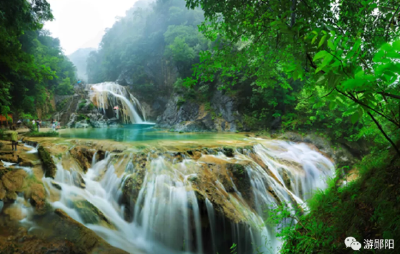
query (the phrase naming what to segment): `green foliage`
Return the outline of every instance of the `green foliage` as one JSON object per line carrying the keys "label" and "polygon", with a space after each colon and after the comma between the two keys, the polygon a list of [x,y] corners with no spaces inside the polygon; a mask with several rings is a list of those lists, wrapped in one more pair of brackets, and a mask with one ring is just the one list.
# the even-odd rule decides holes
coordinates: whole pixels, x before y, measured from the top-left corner
{"label": "green foliage", "polygon": [[32,137],[58,137],[59,135],[59,133],[54,131],[42,132],[32,131],[30,132],[25,134],[25,136]]}
{"label": "green foliage", "polygon": [[65,109],[66,106],[69,99],[67,98],[63,99],[60,103],[59,102],[56,106],[57,111],[61,111]]}
{"label": "green foliage", "polygon": [[85,102],[81,102],[78,104],[78,108],[81,109],[86,106],[86,100]]}
{"label": "green foliage", "polygon": [[395,182],[399,177],[400,162],[394,151],[381,151],[379,155],[371,155],[365,158],[355,167],[359,169],[359,178],[350,183],[339,185],[339,177],[341,170],[337,171],[337,177],[328,181],[329,187],[324,191],[317,191],[308,202],[309,212],[305,214],[299,209],[290,209],[286,206],[282,206],[274,210],[269,216],[269,220],[282,225],[278,234],[285,241],[280,253],[352,253],[344,244],[344,239],[348,236],[352,236],[358,239],[398,239],[400,235],[400,230],[398,226],[400,222],[400,207],[398,201],[398,191],[394,188]]}
{"label": "green foliage", "polygon": [[237,254],[237,244],[233,243],[231,247],[230,248],[230,253],[233,254]]}
{"label": "green foliage", "polygon": [[42,146],[41,145],[38,149],[38,153],[40,160],[41,158],[43,168],[45,172],[45,176],[48,177],[50,177],[54,179],[56,172],[57,169],[55,164],[49,152]]}
{"label": "green foliage", "polygon": [[133,92],[144,88],[151,89],[151,94],[165,93],[166,89],[154,76],[161,68],[160,63],[169,66],[176,66],[181,77],[185,77],[191,74],[191,65],[198,61],[198,52],[208,47],[207,41],[196,27],[204,20],[202,11],[198,9],[192,10],[186,9],[184,0],[168,0],[164,1],[156,1],[152,6],[145,1],[137,1],[133,7],[127,13],[126,17],[120,19],[107,31],[102,40],[100,51],[90,52],[87,62],[88,83],[96,83],[106,81],[115,81],[121,73],[126,73],[127,78],[131,79]]}
{"label": "green foliage", "polygon": [[[308,111],[309,121],[301,120],[305,124],[313,125],[316,120],[325,125],[335,125],[328,120],[337,120],[343,116],[346,119],[338,120],[346,125],[361,122],[352,132],[356,135],[375,139],[378,133],[395,148],[394,140],[399,136],[400,122],[400,89],[398,80],[400,41],[395,40],[400,34],[394,18],[398,13],[397,3],[373,0],[365,1],[358,0],[342,2],[338,5],[335,1],[270,1],[266,4],[260,4],[256,1],[225,1],[187,0],[187,6],[191,8],[201,6],[205,13],[206,20],[199,27],[205,37],[213,41],[213,49],[200,53],[200,63],[196,65],[193,78],[185,80],[188,86],[201,82],[213,82],[216,77],[224,82],[223,89],[240,84],[240,76],[255,79],[254,84],[262,88],[275,89],[279,87],[285,91],[279,94],[288,97],[269,101],[270,105],[280,104],[279,109],[272,115],[285,117],[284,124],[295,128],[300,125],[293,108],[282,107],[286,102],[292,101],[291,105],[296,105],[296,100],[291,99],[297,95],[289,92],[294,88],[292,81],[301,81],[301,91],[303,99],[308,101],[301,106]],[[342,116],[337,111],[324,121],[324,114],[333,110],[342,111]],[[346,134],[346,129],[341,129],[342,134]]]}
{"label": "green foliage", "polygon": [[91,119],[87,116],[83,114],[79,114],[77,118],[78,121],[84,120],[88,120]]}
{"label": "green foliage", "polygon": [[178,108],[180,108],[186,101],[186,99],[181,97],[179,97],[177,103]]}
{"label": "green foliage", "polygon": [[0,74],[0,112],[4,115],[11,110],[22,111],[26,113],[35,114],[36,108],[40,108],[48,102],[48,96],[47,91],[51,93],[55,91],[63,93],[71,93],[70,85],[71,81],[75,79],[75,68],[62,53],[59,40],[51,37],[47,31],[41,30],[44,22],[53,19],[50,8],[50,4],[45,0],[25,1],[27,0],[5,0],[0,2]]}

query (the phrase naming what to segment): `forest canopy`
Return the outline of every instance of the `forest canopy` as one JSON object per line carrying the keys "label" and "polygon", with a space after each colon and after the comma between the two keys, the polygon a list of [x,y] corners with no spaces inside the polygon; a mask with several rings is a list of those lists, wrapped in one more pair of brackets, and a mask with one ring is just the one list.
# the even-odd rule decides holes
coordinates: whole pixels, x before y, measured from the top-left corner
{"label": "forest canopy", "polygon": [[73,90],[72,84],[76,81],[75,72],[75,68],[63,53],[58,39],[52,37],[48,31],[42,30],[44,21],[49,21],[53,19],[49,3],[44,0],[36,0],[32,1],[22,0],[5,0],[0,2],[0,114],[6,115],[9,111],[22,113],[36,115],[36,108],[40,108],[48,103],[48,96],[55,94],[72,94]]}
{"label": "forest canopy", "polygon": [[[352,126],[362,123],[354,133],[354,139],[367,137],[374,139],[382,137],[400,153],[393,140],[400,136],[400,87],[398,82],[400,70],[400,42],[398,21],[399,17],[399,5],[398,1],[354,0],[333,1],[329,0],[301,1],[248,1],[186,0],[188,8],[202,7],[206,19],[199,28],[207,39],[215,42],[213,49],[201,53],[200,63],[195,68],[194,78],[187,78],[186,85],[190,86],[195,83],[213,81],[217,74],[226,84],[235,85],[239,79],[238,72],[247,77],[254,77],[258,87],[271,89],[277,87],[287,90],[293,89],[290,81],[300,81],[302,85],[301,92],[297,94],[297,114],[286,114],[283,118],[287,125],[298,126],[300,122],[319,124],[328,120],[328,127],[343,123],[349,117]],[[341,133],[347,133],[348,129],[344,128]]]}

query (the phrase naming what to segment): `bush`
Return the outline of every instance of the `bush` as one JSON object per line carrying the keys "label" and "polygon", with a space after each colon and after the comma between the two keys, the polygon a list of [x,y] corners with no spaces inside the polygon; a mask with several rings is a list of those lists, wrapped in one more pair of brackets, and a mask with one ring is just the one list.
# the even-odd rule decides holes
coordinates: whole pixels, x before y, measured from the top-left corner
{"label": "bush", "polygon": [[57,105],[56,107],[57,111],[61,111],[64,110],[67,104],[68,100],[68,98],[66,98],[63,100],[58,104]]}
{"label": "bush", "polygon": [[78,108],[81,109],[86,106],[86,103],[85,102],[81,102],[80,104],[79,102]]}
{"label": "bush", "polygon": [[[308,200],[309,214],[304,214],[299,210],[294,212],[282,206],[269,217],[276,219],[275,222],[286,222],[286,226],[282,227],[278,235],[285,241],[280,253],[354,253],[351,249],[346,248],[344,241],[346,237],[352,236],[364,245],[363,239],[400,239],[400,217],[399,188],[396,187],[400,178],[400,161],[395,154],[387,151],[381,151],[380,155],[370,155],[366,157],[357,166],[359,178],[344,185],[339,184],[339,176],[327,182],[329,186],[325,191],[317,191],[312,198]],[[341,175],[338,169],[336,175]],[[289,224],[291,222],[298,222]]]}
{"label": "bush", "polygon": [[181,97],[179,97],[177,103],[178,108],[180,108],[186,101],[186,99]]}
{"label": "bush", "polygon": [[44,132],[30,131],[32,132],[27,133],[26,136],[31,137],[58,137],[59,135],[59,133],[54,131]]}
{"label": "bush", "polygon": [[48,177],[50,177],[54,179],[55,173],[56,175],[56,170],[57,170],[54,162],[49,152],[42,146],[40,146],[38,150],[38,153],[40,158],[42,162],[43,168],[45,172],[45,176]]}
{"label": "bush", "polygon": [[88,118],[87,116],[83,114],[79,114],[77,118],[78,121],[85,120],[89,120],[89,116]]}

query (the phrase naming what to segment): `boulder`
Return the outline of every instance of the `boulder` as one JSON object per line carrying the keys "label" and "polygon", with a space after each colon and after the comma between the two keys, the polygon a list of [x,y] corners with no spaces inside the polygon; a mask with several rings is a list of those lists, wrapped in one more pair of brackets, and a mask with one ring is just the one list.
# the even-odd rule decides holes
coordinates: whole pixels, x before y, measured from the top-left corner
{"label": "boulder", "polygon": [[40,146],[38,150],[38,153],[41,160],[43,169],[46,177],[50,177],[54,179],[56,172],[57,169],[52,157],[51,156],[49,152],[42,146]]}
{"label": "boulder", "polygon": [[9,154],[4,154],[0,155],[0,160],[2,160],[6,162],[17,163],[19,162],[19,156],[14,153],[7,153]]}
{"label": "boulder", "polygon": [[112,224],[104,214],[96,207],[93,204],[86,200],[79,200],[77,201],[71,201],[72,206],[78,213],[82,219],[85,224],[96,224],[105,223],[110,227],[114,227]]}
{"label": "boulder", "polygon": [[134,220],[133,219],[133,210],[143,183],[145,172],[144,168],[138,168],[138,169],[135,174],[131,174],[131,175],[127,177],[123,184],[122,189],[122,193],[120,203],[124,205],[125,207],[124,213],[125,220],[130,221]]}
{"label": "boulder", "polygon": [[74,185],[78,187],[83,189],[86,188],[86,184],[81,174],[75,171],[73,171],[72,174]]}
{"label": "boulder", "polygon": [[22,188],[24,181],[25,178],[27,174],[24,170],[18,169],[17,170],[7,169],[8,172],[4,173],[2,177],[1,178],[3,185],[7,191],[18,191]]}
{"label": "boulder", "polygon": [[[91,164],[94,153],[94,151],[90,150],[85,147],[81,146],[76,146],[78,147],[75,147],[69,151],[73,158],[77,160],[78,163],[81,167],[84,173],[85,172],[86,173],[89,167],[90,169],[91,165]],[[101,156],[101,155],[102,154],[98,155]]]}
{"label": "boulder", "polygon": [[[86,253],[107,254],[128,254],[124,251],[112,246],[106,242],[94,232],[78,222],[74,220],[63,211],[60,209],[56,209],[53,213],[49,213],[45,216],[38,217],[36,221],[39,227],[44,228],[38,231],[35,235],[48,241],[53,242],[61,241],[64,242],[67,248],[66,252],[61,253]],[[138,253],[134,251],[131,253]]]}
{"label": "boulder", "polygon": [[29,198],[30,199],[30,203],[35,207],[35,212],[38,214],[45,214],[49,208],[47,203],[46,202],[46,192],[43,185],[44,184],[35,183],[31,184],[30,189],[26,194]]}

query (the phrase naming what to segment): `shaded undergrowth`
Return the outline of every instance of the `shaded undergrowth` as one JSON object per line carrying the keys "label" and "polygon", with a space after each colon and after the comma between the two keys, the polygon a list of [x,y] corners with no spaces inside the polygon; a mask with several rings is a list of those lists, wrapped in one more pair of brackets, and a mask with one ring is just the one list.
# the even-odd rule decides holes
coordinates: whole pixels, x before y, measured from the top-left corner
{"label": "shaded undergrowth", "polygon": [[400,231],[400,160],[395,153],[387,150],[377,155],[369,155],[356,165],[359,176],[356,180],[348,183],[339,184],[339,177],[328,181],[328,187],[325,191],[318,190],[308,202],[309,212],[305,214],[297,209],[289,209],[284,205],[275,210],[268,218],[279,225],[280,231],[278,235],[285,241],[280,253],[355,253],[351,248],[347,248],[344,242],[346,237],[353,236],[362,246],[361,253],[375,253],[377,249],[373,250],[365,249],[365,240],[394,239],[394,250],[383,247],[380,252],[399,253],[399,249]]}

